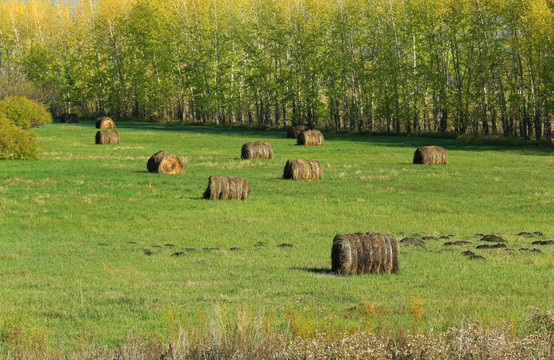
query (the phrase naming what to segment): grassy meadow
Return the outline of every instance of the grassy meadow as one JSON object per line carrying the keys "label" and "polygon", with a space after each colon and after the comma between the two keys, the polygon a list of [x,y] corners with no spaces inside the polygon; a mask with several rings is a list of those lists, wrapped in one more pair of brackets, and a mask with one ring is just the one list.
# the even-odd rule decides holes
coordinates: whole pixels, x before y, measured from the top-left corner
{"label": "grassy meadow", "polygon": [[[94,145],[95,123],[85,121],[78,124],[50,124],[36,130],[44,147],[39,161],[0,161],[0,335],[0,347],[16,341],[42,341],[53,348],[74,349],[86,341],[112,347],[124,341],[130,333],[166,337],[178,326],[191,331],[217,319],[262,318],[267,327],[286,328],[308,335],[316,329],[330,332],[371,331],[407,329],[414,331],[443,330],[470,318],[484,323],[509,322],[521,329],[532,308],[545,311],[554,309],[554,246],[531,245],[532,241],[554,239],[554,149],[534,146],[477,145],[454,140],[401,137],[326,134],[323,147],[297,147],[295,139],[287,139],[285,131],[260,131],[127,122],[117,123],[121,145]],[[392,275],[335,276],[329,273],[332,240],[336,234],[361,231],[390,232],[398,238],[432,236],[424,248],[400,244],[400,273]],[[247,201],[206,201],[202,197],[210,175],[242,176],[249,179],[252,191]],[[324,167],[324,180],[294,181],[281,179],[284,165],[288,158],[318,159]],[[180,175],[151,174],[145,169],[148,157],[161,149],[181,156],[186,170]],[[450,162],[445,166],[424,166],[411,164],[416,147],[435,144],[446,148]],[[240,160],[241,144],[253,140],[270,141],[276,156],[271,160]],[[476,250],[482,243],[476,233],[501,235],[510,249]],[[486,260],[471,260],[460,253],[470,249]],[[444,241],[471,241],[464,246],[444,246]],[[522,232],[542,232],[545,236],[518,236]],[[539,248],[541,252],[518,251],[522,248]],[[277,247],[284,242],[293,247]],[[449,234],[449,240],[437,238]]]}

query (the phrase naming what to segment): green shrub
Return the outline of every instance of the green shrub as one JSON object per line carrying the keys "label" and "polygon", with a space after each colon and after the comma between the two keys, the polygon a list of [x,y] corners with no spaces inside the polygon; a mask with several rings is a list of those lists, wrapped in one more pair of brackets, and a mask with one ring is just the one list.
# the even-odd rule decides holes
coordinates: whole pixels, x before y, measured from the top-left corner
{"label": "green shrub", "polygon": [[36,138],[36,134],[22,129],[13,123],[0,113],[0,159],[37,159],[39,156],[39,144]]}
{"label": "green shrub", "polygon": [[40,125],[50,123],[52,122],[52,116],[43,104],[25,97],[19,96],[8,96],[1,100],[0,101],[0,114],[4,114],[7,119],[14,124],[22,128],[37,127]]}

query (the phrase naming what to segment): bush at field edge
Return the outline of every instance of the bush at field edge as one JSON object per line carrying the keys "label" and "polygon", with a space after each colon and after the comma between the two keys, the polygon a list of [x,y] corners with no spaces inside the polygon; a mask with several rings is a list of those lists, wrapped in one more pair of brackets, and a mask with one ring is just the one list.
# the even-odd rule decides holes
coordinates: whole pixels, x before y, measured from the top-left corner
{"label": "bush at field edge", "polygon": [[44,105],[36,101],[20,96],[8,96],[1,100],[0,101],[0,114],[3,114],[9,121],[23,129],[24,129],[53,122],[51,114]]}
{"label": "bush at field edge", "polygon": [[0,113],[0,159],[20,159],[25,160],[38,159],[39,155],[39,144],[34,133],[24,130],[14,124]]}

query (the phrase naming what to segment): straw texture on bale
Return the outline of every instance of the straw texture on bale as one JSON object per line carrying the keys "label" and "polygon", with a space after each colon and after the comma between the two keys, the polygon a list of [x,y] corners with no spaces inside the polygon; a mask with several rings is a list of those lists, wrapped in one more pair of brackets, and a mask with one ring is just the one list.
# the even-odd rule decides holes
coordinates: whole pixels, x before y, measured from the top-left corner
{"label": "straw texture on bale", "polygon": [[309,126],[305,124],[295,124],[288,128],[287,133],[287,137],[290,138],[298,138],[298,137],[302,132],[310,130]]}
{"label": "straw texture on bale", "polygon": [[300,179],[323,179],[323,172],[322,167],[319,161],[315,160],[289,159],[286,164],[284,170],[283,178],[295,180]]}
{"label": "straw texture on bale", "polygon": [[78,123],[78,118],[79,118],[77,114],[75,114],[63,113],[60,118],[62,123]]}
{"label": "straw texture on bale", "polygon": [[414,154],[413,163],[416,164],[433,165],[442,164],[446,165],[448,163],[446,151],[444,148],[437,146],[425,146],[417,149]]}
{"label": "straw texture on bale", "polygon": [[98,118],[96,122],[96,128],[99,129],[115,129],[116,127],[114,122],[110,117],[104,116],[99,118]]}
{"label": "straw texture on bale", "polygon": [[96,144],[116,144],[120,143],[119,135],[117,131],[112,129],[107,129],[109,130],[97,131],[96,136]]}
{"label": "straw texture on bale", "polygon": [[331,258],[332,262],[332,272],[340,275],[363,274],[370,274],[395,273],[399,271],[398,249],[398,245],[394,236],[390,234],[371,233],[342,234],[336,235],[333,242]]}
{"label": "straw texture on bale", "polygon": [[305,131],[300,134],[297,139],[297,145],[315,146],[319,145],[323,145],[324,139],[323,134],[318,130],[308,130],[310,131]]}
{"label": "straw texture on bale", "polygon": [[183,164],[179,157],[173,154],[163,151],[159,151],[150,157],[147,163],[147,168],[149,172],[157,173],[174,174],[178,174],[183,172]]}
{"label": "straw texture on bale", "polygon": [[208,186],[204,194],[204,199],[214,200],[218,199],[222,200],[233,199],[246,200],[251,192],[250,186],[246,178],[229,176],[210,176]]}
{"label": "straw texture on bale", "polygon": [[258,141],[253,141],[255,142],[250,142],[243,144],[241,151],[241,159],[251,159],[260,158],[269,159],[273,159],[273,151],[271,146],[268,142]]}

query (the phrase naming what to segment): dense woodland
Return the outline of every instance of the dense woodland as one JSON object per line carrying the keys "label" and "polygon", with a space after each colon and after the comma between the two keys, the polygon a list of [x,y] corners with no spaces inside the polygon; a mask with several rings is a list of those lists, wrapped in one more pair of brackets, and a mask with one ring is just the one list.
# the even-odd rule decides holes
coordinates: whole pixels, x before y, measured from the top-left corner
{"label": "dense woodland", "polygon": [[0,97],[7,94],[27,95],[48,103],[55,112],[76,112],[86,116],[105,114],[118,117],[191,122],[233,122],[247,125],[281,127],[292,122],[304,122],[341,131],[427,132],[516,136],[526,138],[551,138],[554,112],[554,0],[79,0],[72,2],[2,0],[0,6]]}

